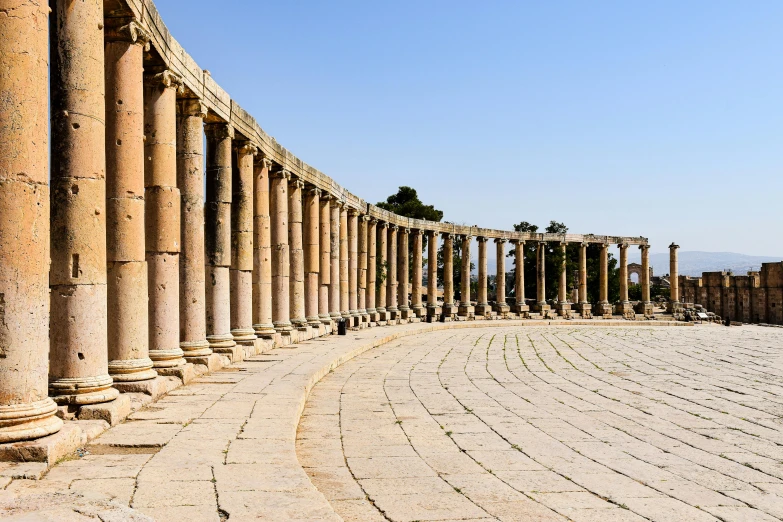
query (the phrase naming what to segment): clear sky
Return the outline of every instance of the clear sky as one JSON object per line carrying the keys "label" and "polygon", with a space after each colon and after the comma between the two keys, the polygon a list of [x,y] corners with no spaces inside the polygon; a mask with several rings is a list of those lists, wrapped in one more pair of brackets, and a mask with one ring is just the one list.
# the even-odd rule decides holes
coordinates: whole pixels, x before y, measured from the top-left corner
{"label": "clear sky", "polygon": [[343,1],[155,0],[170,31],[204,69],[289,150],[369,202],[383,200],[401,185],[414,186],[423,200],[444,211],[446,221],[504,229],[524,220],[544,226],[551,220],[564,221],[573,233],[647,236],[655,253],[674,241],[686,249],[783,256],[783,32],[783,2],[776,0],[596,1],[476,1],[451,0]]}

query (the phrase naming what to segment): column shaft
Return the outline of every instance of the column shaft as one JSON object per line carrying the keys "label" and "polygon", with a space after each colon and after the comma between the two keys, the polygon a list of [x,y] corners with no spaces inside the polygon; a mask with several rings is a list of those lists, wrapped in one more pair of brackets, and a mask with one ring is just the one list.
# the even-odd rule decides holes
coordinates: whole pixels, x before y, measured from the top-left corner
{"label": "column shaft", "polygon": [[[462,236],[461,245],[461,255],[460,302],[458,311],[459,315],[466,316],[473,314],[474,310],[471,304],[470,287],[470,283],[471,275],[470,271],[471,253],[471,248],[472,236]],[[479,250],[482,248],[479,243]]]}
{"label": "column shaft", "polygon": [[517,240],[514,242],[515,246],[515,303],[514,312],[522,314],[528,311],[525,298],[525,280],[524,276],[525,248],[525,241]]}
{"label": "column shaft", "polygon": [[454,302],[453,273],[453,234],[443,234],[443,314],[447,316],[454,315],[458,310]]}
{"label": "column shaft", "polygon": [[600,304],[608,304],[608,244],[601,244],[599,263],[599,294]]}
{"label": "column shaft", "polygon": [[389,227],[387,247],[388,248],[387,257],[388,269],[386,298],[387,296],[386,307],[387,311],[392,313],[392,319],[397,318],[398,308],[398,274],[397,269],[398,225],[393,225]]}
{"label": "column shaft", "polygon": [[55,415],[56,405],[47,395],[47,360],[49,349],[49,256],[50,248],[48,142],[48,3],[16,2],[13,15],[0,17],[0,68],[2,72],[0,108],[0,311],[0,444],[37,438],[57,432],[62,426],[62,421]]}
{"label": "column shaft", "polygon": [[487,272],[487,243],[488,239],[485,237],[478,237],[478,290],[477,297],[476,314],[483,316],[487,315],[491,309],[488,303]]}
{"label": "column shaft", "polygon": [[340,313],[342,317],[346,319],[350,318],[350,292],[349,269],[349,249],[348,226],[348,209],[342,206],[340,210],[339,227],[339,232],[340,270],[339,274],[340,284]]}
{"label": "column shaft", "polygon": [[422,317],[424,310],[422,300],[422,283],[423,279],[422,275],[423,269],[422,263],[423,257],[422,247],[423,239],[423,230],[415,230],[413,233],[413,257],[412,278],[411,307],[416,317]]}
{"label": "column shaft", "polygon": [[330,200],[328,196],[319,197],[319,248],[320,252],[319,277],[318,315],[321,322],[325,324],[330,324],[331,320],[329,314],[329,287],[331,280],[331,242],[330,235],[331,231],[330,214]]}
{"label": "column shaft", "polygon": [[362,317],[361,322],[366,321],[367,309],[366,301],[367,293],[367,278],[368,256],[368,244],[367,246],[368,236],[367,231],[369,218],[366,216],[359,217],[358,238],[358,247],[359,251],[358,266],[358,298],[357,302],[358,312]]}
{"label": "column shaft", "polygon": [[437,254],[438,244],[437,246],[438,237],[437,233],[433,231],[427,231],[428,241],[428,268],[427,272],[428,276],[427,291],[427,315],[432,316],[437,315],[438,311],[437,300]]}
{"label": "column shaft", "polygon": [[649,260],[649,245],[640,245],[642,270],[641,282],[642,290],[642,303],[650,303],[651,299],[650,295],[650,283]]}
{"label": "column shaft", "polygon": [[562,259],[559,274],[558,297],[559,304],[563,304],[567,303],[567,296],[568,298],[567,289],[567,244],[563,241],[560,245]]}
{"label": "column shaft", "polygon": [[546,242],[540,241],[537,245],[537,303],[538,307],[546,305],[545,270],[545,260]]}
{"label": "column shaft", "polygon": [[272,268],[272,319],[275,330],[279,332],[288,332],[293,328],[290,319],[289,279],[290,261],[288,227],[289,214],[288,209],[288,184],[290,177],[290,172],[283,170],[271,173],[270,180],[271,238]]}
{"label": "column shaft", "polygon": [[177,141],[177,185],[180,189],[181,201],[181,215],[180,224],[181,246],[179,269],[179,312],[180,346],[184,353],[185,358],[209,356],[212,352],[206,337],[204,218],[204,181],[203,120],[207,114],[206,106],[199,99],[183,99],[178,102]]}
{"label": "column shaft", "polygon": [[319,299],[319,277],[321,252],[320,247],[320,190],[311,188],[306,191],[304,202],[304,209],[305,283],[305,313],[307,322],[316,329],[320,326],[318,303]]}
{"label": "column shaft", "polygon": [[670,252],[670,269],[669,273],[670,287],[670,301],[673,303],[680,303],[678,271],[678,250],[679,246],[673,243],[669,246]]}
{"label": "column shaft", "polygon": [[349,248],[348,268],[349,304],[348,309],[349,313],[358,326],[358,309],[358,212],[351,208],[348,212],[348,250]]}
{"label": "column shaft", "polygon": [[580,245],[579,258],[579,304],[588,304],[587,297],[587,243],[583,243]]}
{"label": "column shaft", "polygon": [[495,239],[496,247],[496,303],[495,308],[498,313],[507,313],[509,309],[508,305],[506,303],[506,280],[505,257],[505,239]]}
{"label": "column shaft", "polygon": [[290,258],[289,291],[290,299],[290,320],[294,327],[300,328],[306,326],[304,284],[304,255],[302,229],[303,222],[302,191],[305,185],[299,180],[293,180],[289,185],[289,193],[288,206],[289,216],[288,231]]}
{"label": "column shaft", "polygon": [[253,190],[254,172],[254,158],[257,153],[257,147],[248,141],[236,141],[235,146],[235,157],[232,182],[230,292],[230,323],[233,340],[240,345],[253,346],[256,338],[255,330],[253,326],[253,305],[252,301],[254,253],[253,244],[254,196]]}
{"label": "column shaft", "polygon": [[144,175],[145,197],[146,251],[149,304],[149,355],[156,367],[172,367],[185,363],[180,345],[179,318],[179,268],[181,239],[180,216],[180,191],[177,185],[177,108],[176,95],[182,84],[181,79],[166,70],[145,78],[144,95],[145,108],[144,113]]}
{"label": "column shaft", "polygon": [[388,271],[387,255],[388,253],[387,246],[389,223],[381,223],[377,228],[377,253],[378,261],[385,276],[385,280],[378,284],[376,300],[376,308],[378,312],[386,313],[386,297],[387,281],[389,276]]}
{"label": "column shaft", "polygon": [[373,219],[368,220],[367,235],[367,253],[368,257],[367,268],[367,284],[366,305],[368,314],[370,314],[370,321],[375,320],[376,306],[377,263],[376,259],[377,253],[377,221]]}
{"label": "column shaft", "polygon": [[253,267],[253,327],[257,336],[267,338],[273,336],[275,331],[273,320],[272,275],[271,221],[270,200],[270,174],[272,163],[268,158],[261,158],[254,166],[254,207],[253,216],[254,222],[253,229],[254,233],[253,250],[254,254]]}
{"label": "column shaft", "polygon": [[341,204],[332,199],[330,209],[330,260],[329,311],[331,319],[337,319],[341,317],[340,274],[340,220]]}
{"label": "column shaft", "polygon": [[398,232],[397,265],[397,303],[403,319],[410,318],[410,308],[408,302],[409,268],[409,236],[410,230],[406,228],[401,228]]}
{"label": "column shaft", "polygon": [[619,268],[620,288],[620,303],[629,303],[628,292],[628,278],[627,255],[628,244],[619,244],[620,254]]}

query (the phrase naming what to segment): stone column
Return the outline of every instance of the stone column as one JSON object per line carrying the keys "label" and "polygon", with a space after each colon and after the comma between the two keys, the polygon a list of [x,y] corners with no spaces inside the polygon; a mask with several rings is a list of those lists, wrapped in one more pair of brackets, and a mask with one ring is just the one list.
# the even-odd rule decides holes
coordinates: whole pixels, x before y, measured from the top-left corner
{"label": "stone column", "polygon": [[358,327],[360,320],[358,312],[358,212],[354,209],[348,209],[348,274],[349,300],[348,312],[351,318],[351,324]]}
{"label": "stone column", "polygon": [[506,275],[505,258],[505,244],[507,240],[503,238],[495,239],[496,247],[496,282],[497,294],[495,307],[495,311],[502,317],[506,317],[510,309],[506,302],[506,288],[505,279]]}
{"label": "stone column", "polygon": [[180,225],[181,247],[179,269],[179,311],[180,345],[186,359],[209,356],[213,353],[206,338],[205,271],[204,229],[204,180],[203,121],[207,114],[206,106],[199,99],[182,99],[177,102],[178,113],[176,146],[177,150],[177,185],[180,189],[181,201],[181,214]]}
{"label": "stone column", "polygon": [[444,288],[443,293],[443,314],[448,318],[457,314],[458,308],[455,304],[454,300],[453,277],[453,234],[446,232],[443,236],[443,284]]}
{"label": "stone column", "polygon": [[320,327],[321,323],[319,316],[318,302],[319,298],[320,245],[320,189],[311,188],[306,191],[304,205],[305,286],[305,313],[307,322],[316,330]]}
{"label": "stone column", "polygon": [[579,259],[579,268],[578,297],[578,308],[582,318],[592,318],[591,306],[587,299],[587,251],[588,243],[584,242],[580,244]]}
{"label": "stone column", "polygon": [[571,307],[568,301],[567,282],[567,244],[564,240],[560,245],[562,259],[560,269],[558,289],[558,302],[557,306],[558,314],[562,317],[570,318],[571,314]]}
{"label": "stone column", "polygon": [[624,243],[618,245],[620,250],[619,261],[620,296],[620,300],[617,304],[615,312],[627,318],[632,312],[632,307],[629,301],[628,294],[628,279],[627,256],[628,244]]}
{"label": "stone column", "polygon": [[369,216],[359,216],[358,243],[359,254],[358,263],[358,300],[357,305],[360,318],[360,325],[369,322],[366,302],[367,290],[368,244],[368,235],[367,233]]}
{"label": "stone column", "polygon": [[343,205],[340,210],[339,225],[339,248],[340,256],[339,265],[340,269],[339,273],[340,289],[340,311],[341,317],[350,322],[351,315],[350,310],[350,288],[349,265],[349,249],[348,226],[348,209]]}
{"label": "stone column", "polygon": [[271,159],[258,157],[254,167],[254,181],[253,188],[254,192],[253,229],[254,236],[253,245],[254,258],[253,263],[253,327],[258,337],[269,339],[274,336],[275,328],[273,323],[272,280],[271,218],[270,213],[270,173],[272,166]]}
{"label": "stone column", "polygon": [[423,254],[422,250],[423,236],[424,230],[413,230],[413,266],[411,300],[411,306],[414,316],[421,318],[424,314],[424,309],[422,299],[422,283],[423,279],[422,275],[423,269],[422,262]]}
{"label": "stone column", "polygon": [[404,227],[399,229],[398,237],[397,260],[397,300],[401,319],[409,319],[412,315],[408,300],[409,270],[409,236],[410,230]]}
{"label": "stone column", "polygon": [[182,80],[167,69],[145,77],[144,94],[144,164],[146,251],[149,303],[149,354],[156,368],[174,367],[184,363],[179,330],[179,263],[181,242],[180,237],[180,191],[177,186],[177,107],[176,94],[182,90]]}
{"label": "stone column", "polygon": [[530,308],[526,305],[525,296],[524,262],[525,258],[524,252],[525,244],[523,240],[514,240],[515,250],[515,303],[513,311],[523,317],[527,317]]}
{"label": "stone column", "polygon": [[289,279],[290,263],[288,223],[289,218],[288,203],[288,184],[291,177],[289,172],[285,168],[271,172],[270,177],[271,244],[272,262],[272,319],[275,330],[284,335],[289,335],[293,325],[290,320]]}
{"label": "stone column", "polygon": [[331,325],[331,320],[329,314],[329,286],[331,282],[331,242],[330,235],[331,231],[330,214],[330,197],[325,195],[319,198],[319,246],[320,252],[319,275],[318,316],[320,321],[326,325]]}
{"label": "stone column", "polygon": [[536,266],[537,274],[537,301],[534,310],[541,313],[544,318],[548,317],[551,308],[546,301],[545,274],[545,252],[548,244],[544,241],[539,241],[537,245],[537,262]]}
{"label": "stone column", "polygon": [[387,276],[386,307],[387,311],[391,314],[391,320],[399,319],[398,298],[398,290],[397,286],[398,282],[397,261],[398,240],[397,238],[399,226],[395,225],[389,226],[387,246],[388,248],[387,254],[388,272]]}
{"label": "stone column", "polygon": [[[60,404],[89,404],[110,401],[119,395],[108,372],[107,319],[106,180],[104,45],[103,31],[90,29],[104,25],[103,2],[96,0],[74,3],[59,0],[53,3],[51,54],[51,124],[52,146],[51,199],[51,263],[49,275],[51,314],[49,324],[49,394]],[[39,307],[21,308],[22,303],[11,303],[12,293],[4,297],[8,334],[14,331],[33,341],[36,331],[18,331],[26,321],[15,324],[9,320],[24,314],[28,321],[43,320]],[[0,98],[4,108],[0,119],[12,118],[15,123],[2,129],[2,133],[29,128],[36,120],[27,120],[12,111],[31,109],[36,105],[32,102],[11,108],[5,95]],[[9,41],[4,37],[0,46],[22,46],[25,50],[15,61],[17,65],[34,58],[36,47],[12,33]],[[45,126],[39,129],[44,138],[32,145],[27,140],[28,152],[22,156],[2,156],[0,163],[20,161],[36,153],[45,154],[46,130]],[[22,35],[35,28],[32,20],[5,16],[2,24],[23,24]],[[41,407],[42,418],[47,418],[52,404],[42,398],[32,403],[31,407]],[[11,220],[18,201],[14,200],[3,208],[2,221]],[[27,384],[28,374],[13,376],[3,373],[3,386],[22,380]],[[2,266],[3,274],[13,274],[13,285],[18,284],[16,272],[11,264]],[[3,90],[13,85],[14,76],[4,73]],[[17,78],[25,82],[27,94],[41,85],[32,85],[29,78]],[[11,361],[20,360],[10,352],[11,344],[2,347]],[[4,241],[21,240],[25,236],[16,231]],[[20,181],[29,189],[27,178],[34,174],[19,170],[28,174]],[[40,197],[45,193],[37,191],[26,198]],[[48,420],[48,429],[54,429],[55,421]],[[23,231],[31,234],[37,232],[35,227]],[[34,9],[28,4],[19,13]],[[35,287],[31,287],[29,297],[35,296]]]}
{"label": "stone column", "polygon": [[302,192],[304,185],[302,181],[295,179],[289,185],[288,211],[289,211],[288,235],[290,258],[289,289],[290,301],[290,321],[295,328],[305,328],[307,322],[305,313],[304,276],[304,256],[302,227],[303,221]]}
{"label": "stone column", "polygon": [[438,244],[437,246],[438,234],[434,231],[427,231],[428,243],[428,280],[427,313],[428,317],[433,317],[438,316],[441,312],[441,308],[437,303],[437,254]]}
{"label": "stone column", "polygon": [[[109,19],[105,37],[106,127],[106,201],[107,223],[106,250],[107,272],[107,301],[109,317],[107,333],[109,374],[116,382],[132,382],[151,379],[157,376],[149,356],[148,277],[145,253],[145,166],[145,140],[143,53],[150,36],[133,22],[126,19]],[[177,363],[183,362],[177,342],[173,347],[178,353]]]}
{"label": "stone column", "polygon": [[681,308],[679,289],[678,260],[678,253],[679,245],[673,243],[669,246],[670,254],[670,269],[669,273],[670,287],[670,293],[669,312],[674,311]]}
{"label": "stone column", "polygon": [[330,209],[330,264],[329,307],[330,319],[335,320],[341,318],[340,295],[340,216],[342,204],[338,201],[332,198]]}
{"label": "stone column", "polygon": [[[474,315],[474,308],[471,303],[470,286],[470,277],[471,279],[470,266],[471,248],[472,236],[464,235],[461,238],[461,272],[460,285],[461,297],[458,309],[458,315],[466,317]],[[479,244],[479,249],[482,247]]]}
{"label": "stone column", "polygon": [[608,301],[608,244],[605,243],[600,245],[599,270],[599,302],[597,306],[597,314],[605,318],[611,318],[612,310],[610,303]]}
{"label": "stone column", "polygon": [[231,333],[230,314],[230,286],[231,242],[232,156],[232,140],[235,132],[228,123],[210,123],[205,126],[207,149],[205,224],[206,276],[206,315],[207,337],[213,352],[233,354],[236,344]]}
{"label": "stone column", "polygon": [[652,318],[654,315],[653,305],[651,301],[650,292],[650,279],[649,256],[649,245],[643,244],[638,246],[641,251],[641,257],[642,273],[640,279],[642,295],[641,301],[638,305],[636,312],[643,314],[645,318]]}
{"label": "stone column", "polygon": [[378,261],[385,273],[386,278],[378,287],[376,299],[376,309],[380,316],[379,321],[388,321],[388,313],[386,309],[386,295],[387,281],[389,276],[388,269],[387,252],[388,233],[389,223],[381,222],[377,228],[377,249]]}
{"label": "stone column", "polygon": [[[0,260],[0,387],[0,443],[32,439],[58,432],[63,422],[55,415],[56,405],[47,395],[47,361],[49,349],[49,243],[50,239],[48,170],[48,3],[13,2],[12,17],[8,13],[0,19],[0,68],[2,72],[0,106]],[[53,118],[66,119],[62,114],[53,113]]]}
{"label": "stone column", "polygon": [[488,302],[487,259],[487,244],[488,238],[484,237],[478,237],[478,287],[477,304],[475,308],[475,316],[488,317],[491,311],[491,307]]}
{"label": "stone column", "polygon": [[255,343],[256,336],[253,324],[252,284],[254,259],[253,242],[254,196],[253,191],[254,169],[254,158],[257,154],[258,148],[249,141],[236,141],[235,146],[235,162],[232,183],[231,228],[230,304],[230,319],[231,333],[235,342],[240,345],[252,347]]}
{"label": "stone column", "polygon": [[377,264],[376,260],[377,250],[377,222],[374,218],[370,218],[368,222],[367,231],[367,287],[366,302],[367,312],[369,316],[369,321],[373,322],[377,321],[376,299],[377,270]]}

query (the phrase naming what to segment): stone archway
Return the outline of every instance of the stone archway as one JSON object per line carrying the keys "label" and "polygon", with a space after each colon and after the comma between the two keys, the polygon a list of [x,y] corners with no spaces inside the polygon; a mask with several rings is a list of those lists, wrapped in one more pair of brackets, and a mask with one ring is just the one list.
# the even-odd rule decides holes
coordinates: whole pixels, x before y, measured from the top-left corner
{"label": "stone archway", "polygon": [[[640,284],[642,279],[642,265],[637,263],[630,263],[627,265],[628,271],[628,278],[629,284]],[[653,276],[653,270],[650,266],[649,271],[650,280]],[[632,275],[636,274],[636,281],[632,281]]]}

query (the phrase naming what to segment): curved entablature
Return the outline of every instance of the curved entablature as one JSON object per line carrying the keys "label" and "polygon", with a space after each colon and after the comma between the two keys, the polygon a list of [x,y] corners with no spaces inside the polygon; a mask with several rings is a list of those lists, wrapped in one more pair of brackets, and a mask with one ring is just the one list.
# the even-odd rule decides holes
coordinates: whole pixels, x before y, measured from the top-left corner
{"label": "curved entablature", "polygon": [[[486,237],[490,239],[502,238],[512,241],[545,241],[575,243],[646,245],[648,240],[643,237],[629,237],[586,234],[568,234],[524,233],[412,219],[390,213],[368,203],[341,186],[330,177],[302,161],[266,133],[252,116],[238,105],[215,81],[207,71],[200,68],[194,60],[171,35],[151,0],[127,0],[127,5],[141,25],[147,28],[151,35],[151,43],[167,67],[180,76],[187,90],[194,96],[202,100],[209,110],[211,119],[229,123],[239,135],[255,144],[259,150],[259,155],[267,158],[307,184],[315,187],[345,204],[347,208],[358,210],[372,218],[405,228],[447,233],[459,236]],[[122,8],[120,0],[106,0],[106,10]]]}

